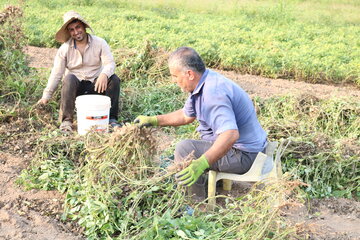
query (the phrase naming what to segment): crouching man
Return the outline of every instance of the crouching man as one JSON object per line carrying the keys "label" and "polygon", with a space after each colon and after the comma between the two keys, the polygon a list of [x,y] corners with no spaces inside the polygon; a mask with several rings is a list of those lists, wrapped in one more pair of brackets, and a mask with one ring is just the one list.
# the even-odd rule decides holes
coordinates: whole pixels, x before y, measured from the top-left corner
{"label": "crouching man", "polygon": [[120,80],[114,73],[115,67],[115,63],[109,46],[104,39],[98,37],[87,33],[86,28],[90,28],[89,24],[77,13],[73,11],[69,11],[63,15],[63,24],[59,31],[55,34],[55,39],[59,42],[63,43],[57,52],[52,70],[42,97],[38,102],[40,104],[47,104],[57,87],[61,79],[63,78],[61,93],[61,113],[60,119],[61,121],[60,130],[65,131],[72,131],[75,100],[77,96],[87,94],[99,94],[109,96],[111,99],[110,118],[109,122],[112,127],[119,126],[117,122],[120,88]]}

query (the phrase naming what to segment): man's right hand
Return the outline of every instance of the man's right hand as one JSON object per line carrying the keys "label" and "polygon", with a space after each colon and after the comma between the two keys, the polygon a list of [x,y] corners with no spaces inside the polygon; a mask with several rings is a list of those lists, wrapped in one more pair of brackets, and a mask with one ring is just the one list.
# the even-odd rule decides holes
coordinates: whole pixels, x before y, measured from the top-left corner
{"label": "man's right hand", "polygon": [[50,100],[42,98],[36,103],[39,104],[46,105],[49,101]]}
{"label": "man's right hand", "polygon": [[141,115],[137,117],[134,121],[134,123],[138,124],[141,127],[158,126],[158,120],[156,116],[145,116]]}

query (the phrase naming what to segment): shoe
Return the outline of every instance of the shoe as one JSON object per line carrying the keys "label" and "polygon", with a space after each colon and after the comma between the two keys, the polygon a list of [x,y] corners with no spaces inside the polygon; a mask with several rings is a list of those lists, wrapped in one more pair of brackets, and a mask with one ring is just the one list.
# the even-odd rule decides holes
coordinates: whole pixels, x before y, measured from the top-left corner
{"label": "shoe", "polygon": [[62,122],[59,128],[61,132],[66,133],[71,133],[73,131],[73,127],[72,129],[73,125],[71,121],[69,121],[66,120]]}
{"label": "shoe", "polygon": [[119,122],[115,119],[110,119],[109,122],[110,127],[114,128],[117,127],[122,127],[122,124],[118,123]]}
{"label": "shoe", "polygon": [[184,211],[182,212],[185,213],[190,216],[192,216],[194,214],[194,210],[191,206],[187,205],[186,205],[180,210]]}

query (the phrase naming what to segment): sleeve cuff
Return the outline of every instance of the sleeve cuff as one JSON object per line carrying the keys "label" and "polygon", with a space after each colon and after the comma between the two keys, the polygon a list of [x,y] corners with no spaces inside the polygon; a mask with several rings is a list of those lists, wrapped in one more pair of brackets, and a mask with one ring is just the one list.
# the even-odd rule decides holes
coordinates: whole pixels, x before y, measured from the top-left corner
{"label": "sleeve cuff", "polygon": [[42,98],[43,99],[50,100],[52,96],[51,94],[47,93],[43,93]]}

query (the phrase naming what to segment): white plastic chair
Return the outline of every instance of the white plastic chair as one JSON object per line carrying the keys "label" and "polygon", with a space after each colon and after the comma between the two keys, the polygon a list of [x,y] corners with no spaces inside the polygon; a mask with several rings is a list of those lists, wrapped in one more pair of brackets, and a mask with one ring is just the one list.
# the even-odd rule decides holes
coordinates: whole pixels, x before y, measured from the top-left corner
{"label": "white plastic chair", "polygon": [[223,179],[223,189],[230,191],[232,182],[233,181],[256,182],[263,181],[268,178],[276,179],[281,178],[282,174],[281,163],[280,159],[285,149],[289,143],[284,147],[284,142],[282,141],[279,147],[276,152],[275,159],[274,158],[274,153],[278,145],[278,142],[269,142],[267,147],[265,153],[259,152],[251,167],[247,173],[243,174],[237,174],[221,172],[217,172],[212,170],[209,171],[208,184],[208,201],[210,209],[214,209],[216,202],[215,194],[216,190],[216,181]]}

